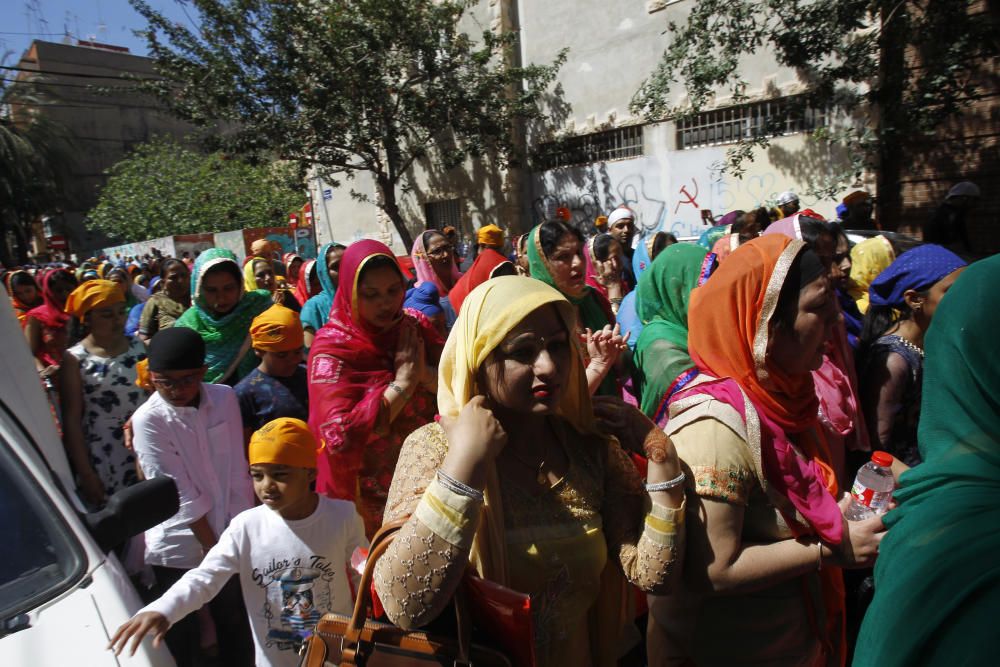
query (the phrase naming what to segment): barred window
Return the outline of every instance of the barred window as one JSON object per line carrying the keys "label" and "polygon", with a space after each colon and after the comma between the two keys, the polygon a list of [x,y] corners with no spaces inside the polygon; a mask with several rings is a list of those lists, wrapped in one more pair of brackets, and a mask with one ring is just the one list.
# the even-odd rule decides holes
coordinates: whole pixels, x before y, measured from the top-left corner
{"label": "barred window", "polygon": [[801,97],[787,97],[707,111],[696,114],[689,118],[678,119],[676,137],[678,150],[737,142],[741,140],[764,136],[779,136],[811,131],[830,124],[830,109],[816,109],[806,106]]}
{"label": "barred window", "polygon": [[546,170],[564,166],[587,164],[595,162],[610,161],[643,156],[643,125],[633,125],[612,130],[571,137],[556,141],[541,143],[536,151],[535,158],[539,168]]}
{"label": "barred window", "polygon": [[424,208],[426,224],[426,229],[433,229],[442,230],[448,226],[454,226],[456,230],[463,231],[461,209],[461,199],[445,200],[425,203]]}

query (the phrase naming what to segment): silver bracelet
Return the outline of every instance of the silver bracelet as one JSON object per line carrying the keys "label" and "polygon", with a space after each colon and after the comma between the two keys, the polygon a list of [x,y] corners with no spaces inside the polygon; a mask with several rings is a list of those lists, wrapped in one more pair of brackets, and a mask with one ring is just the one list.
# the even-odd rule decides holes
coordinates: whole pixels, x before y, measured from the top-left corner
{"label": "silver bracelet", "polygon": [[437,478],[440,484],[454,493],[480,501],[484,501],[484,493],[472,487],[457,480],[438,468],[437,473]]}
{"label": "silver bracelet", "polygon": [[387,386],[395,391],[401,396],[406,397],[406,391],[396,383],[394,381],[390,381]]}
{"label": "silver bracelet", "polygon": [[678,476],[670,480],[651,484],[647,483],[645,486],[646,491],[651,493],[653,492],[666,491],[674,488],[684,483],[686,476],[682,470]]}

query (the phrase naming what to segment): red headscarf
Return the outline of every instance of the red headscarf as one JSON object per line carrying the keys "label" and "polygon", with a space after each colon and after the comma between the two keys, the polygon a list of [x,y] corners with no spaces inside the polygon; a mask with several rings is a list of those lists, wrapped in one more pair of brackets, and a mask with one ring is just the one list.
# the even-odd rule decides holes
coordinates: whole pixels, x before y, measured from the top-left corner
{"label": "red headscarf", "polygon": [[461,306],[468,294],[474,289],[491,278],[496,270],[504,264],[513,264],[500,253],[491,249],[485,249],[480,252],[470,269],[460,278],[449,293],[449,301],[456,314],[460,312]]}
{"label": "red headscarf", "polygon": [[52,269],[45,272],[42,276],[41,281],[43,304],[34,308],[28,312],[26,317],[36,319],[44,326],[52,328],[62,328],[69,322],[70,316],[63,311],[63,304],[57,302],[53,293],[52,284],[57,275],[61,275],[68,278],[71,282],[75,283],[75,278],[67,269]]}
{"label": "red headscarf", "polygon": [[304,306],[306,301],[320,291],[320,289],[313,290],[310,281],[311,273],[316,270],[317,260],[312,259],[303,263],[300,268],[295,288],[294,296],[301,306]]}
{"label": "red headscarf", "polygon": [[405,319],[415,321],[425,345],[427,365],[437,366],[444,342],[429,320],[419,312],[400,309],[398,319],[387,331],[375,331],[361,319],[357,306],[358,283],[364,266],[375,257],[389,257],[398,270],[397,261],[388,246],[373,240],[361,240],[349,246],[342,256],[338,287],[328,321],[317,334],[309,351],[310,427],[320,443],[317,490],[327,495],[355,500],[358,472],[361,468],[364,449],[371,438],[377,439],[374,428],[382,403],[383,392],[394,376],[394,357],[400,330]]}

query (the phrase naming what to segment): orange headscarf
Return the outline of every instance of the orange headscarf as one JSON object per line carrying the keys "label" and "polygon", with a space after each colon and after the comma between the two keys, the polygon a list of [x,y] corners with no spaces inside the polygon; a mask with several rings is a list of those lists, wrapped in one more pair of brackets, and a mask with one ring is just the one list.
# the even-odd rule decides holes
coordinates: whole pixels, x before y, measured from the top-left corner
{"label": "orange headscarf", "polygon": [[[689,314],[689,347],[692,358],[702,371],[719,378],[733,378],[750,398],[759,413],[788,434],[802,434],[794,441],[807,460],[816,464],[817,480],[831,496],[822,493],[789,498],[822,535],[819,525],[826,525],[831,536],[840,539],[842,528],[840,514],[835,502],[838,491],[837,480],[818,420],[818,401],[811,373],[791,376],[774,367],[767,361],[768,324],[775,312],[780,291],[795,260],[807,246],[780,233],[755,238],[734,251],[705,284],[692,292]],[[820,628],[820,620],[810,615],[810,621],[819,634],[827,656],[843,659],[846,647],[843,622],[845,602],[842,575],[837,567],[824,567],[820,574],[826,620]],[[788,460],[789,465],[780,464],[772,473],[786,477],[797,468]],[[804,498],[814,504],[809,512],[802,504]],[[769,447],[776,448],[779,440],[776,436]],[[784,448],[784,457],[793,456]]]}
{"label": "orange headscarf", "polygon": [[301,349],[304,344],[304,336],[299,314],[279,304],[275,304],[256,317],[252,322],[249,331],[254,349],[271,352],[281,352]]}
{"label": "orange headscarf", "polygon": [[95,279],[81,284],[71,292],[66,301],[64,311],[82,320],[89,311],[94,309],[108,306],[125,301],[125,296],[117,283],[104,279]]}
{"label": "orange headscarf", "polygon": [[768,324],[775,311],[780,290],[796,257],[804,250],[805,244],[782,235],[769,235],[754,239],[735,250],[705,284],[693,291],[690,304],[688,341],[692,359],[704,371],[718,378],[732,377],[769,418],[788,433],[800,432],[816,422],[818,404],[811,375],[789,376],[767,363]]}

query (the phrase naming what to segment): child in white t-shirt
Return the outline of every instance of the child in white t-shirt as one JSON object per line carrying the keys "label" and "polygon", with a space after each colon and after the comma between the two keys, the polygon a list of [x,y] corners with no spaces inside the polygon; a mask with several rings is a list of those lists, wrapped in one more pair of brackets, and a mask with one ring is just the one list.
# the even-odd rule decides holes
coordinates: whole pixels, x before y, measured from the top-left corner
{"label": "child in white t-shirt", "polygon": [[316,441],[305,422],[297,419],[277,418],[253,434],[249,447],[249,461],[254,490],[263,505],[237,514],[198,567],[189,571],[160,598],[151,603],[118,629],[109,646],[119,654],[132,637],[132,653],[146,634],[153,633],[153,644],[158,647],[170,626],[210,601],[233,574],[238,574],[254,638],[257,666],[297,666],[299,659],[297,651],[324,612],[351,613],[358,578],[350,569],[349,560],[356,547],[367,547],[363,524],[352,503],[320,496],[310,489],[316,477]]}

